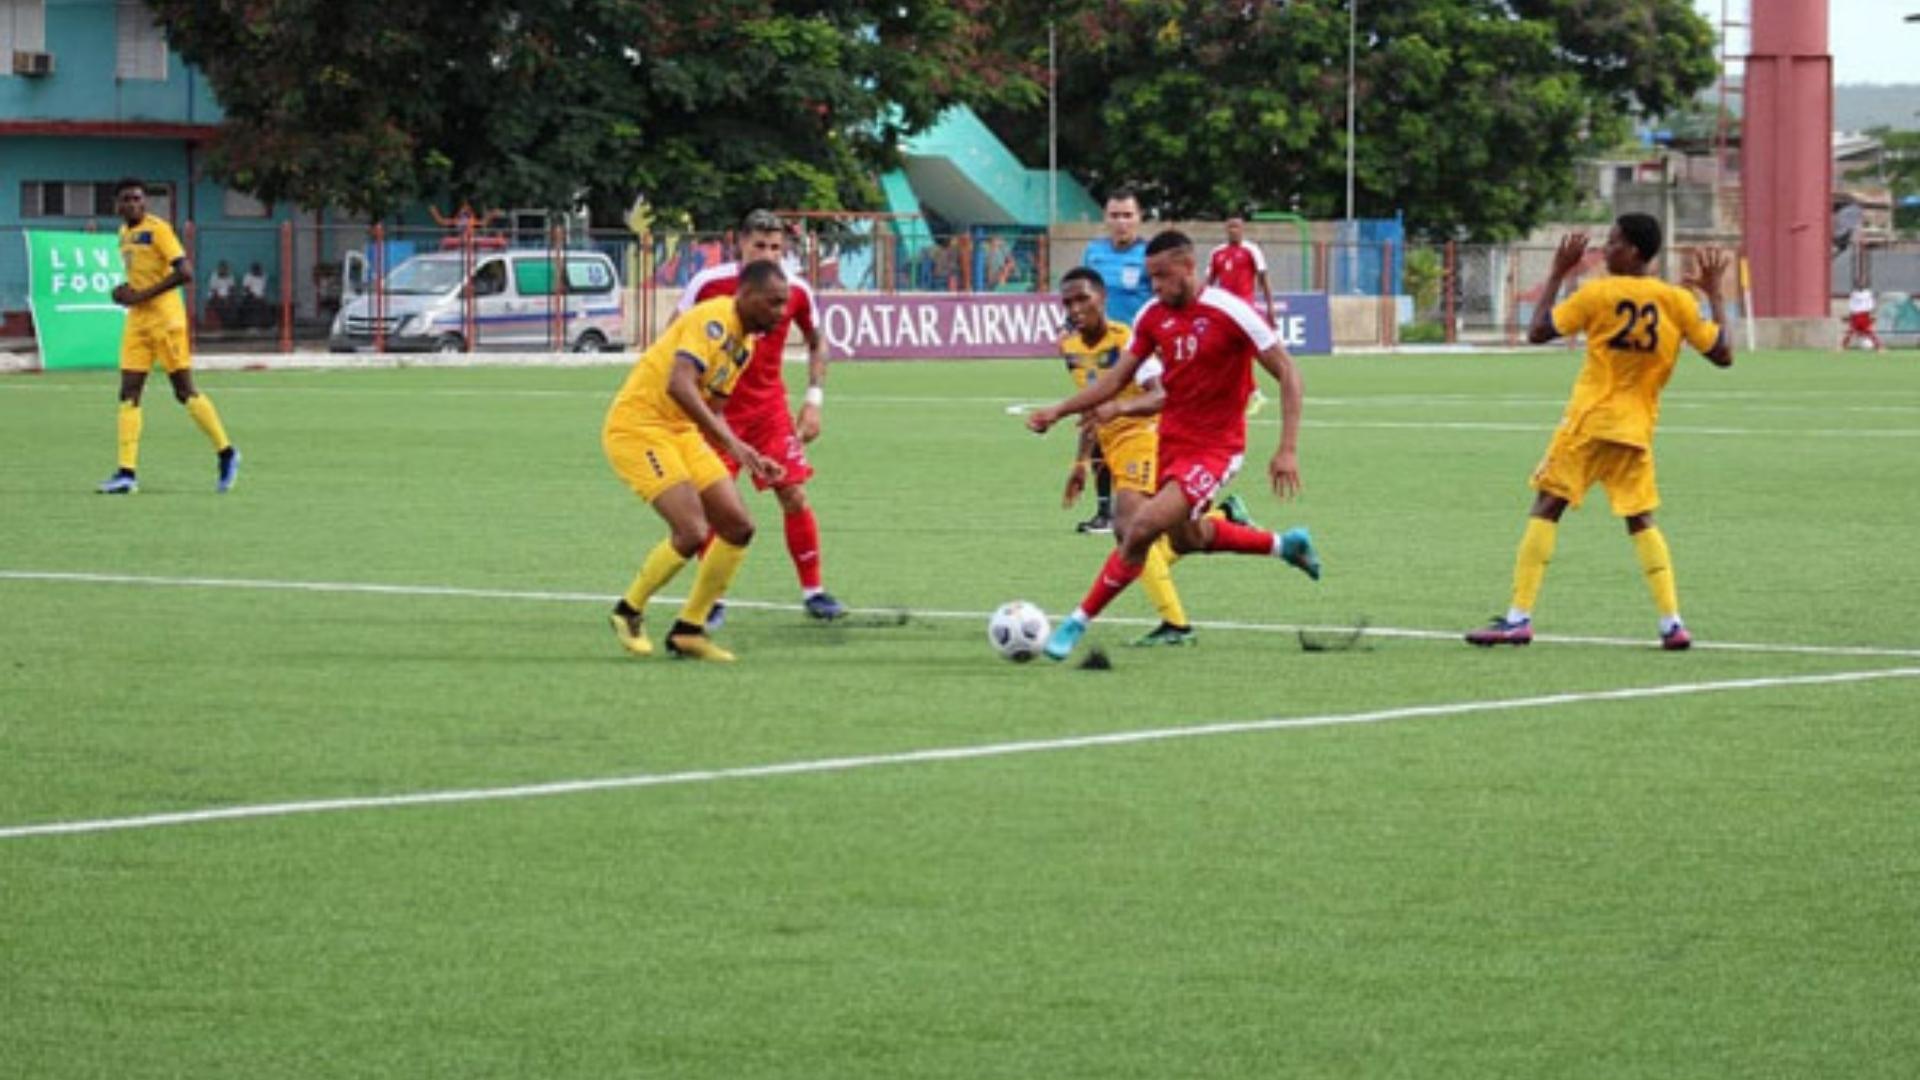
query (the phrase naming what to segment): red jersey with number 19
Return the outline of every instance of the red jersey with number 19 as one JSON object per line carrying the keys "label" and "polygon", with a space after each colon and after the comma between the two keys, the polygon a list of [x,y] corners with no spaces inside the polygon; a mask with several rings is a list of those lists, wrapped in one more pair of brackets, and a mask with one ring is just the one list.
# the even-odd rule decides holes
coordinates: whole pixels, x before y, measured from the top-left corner
{"label": "red jersey with number 19", "polygon": [[1130,350],[1142,360],[1158,354],[1166,370],[1160,376],[1166,396],[1158,424],[1163,457],[1171,448],[1200,447],[1236,455],[1244,451],[1246,406],[1254,388],[1253,365],[1255,356],[1278,342],[1274,330],[1243,300],[1221,289],[1208,287],[1188,304],[1174,308],[1155,298],[1136,316]]}
{"label": "red jersey with number 19", "polygon": [[[790,327],[797,323],[805,334],[812,334],[815,324],[815,308],[811,289],[802,279],[789,274],[790,295],[783,317],[774,328],[757,339],[752,359],[727,401],[725,411],[729,417],[746,415],[763,409],[785,413],[787,408],[786,393],[781,374],[784,350]],[[729,262],[704,269],[689,281],[676,308],[676,314],[687,311],[695,304],[720,296],[731,296],[737,292],[741,267],[738,262]]]}

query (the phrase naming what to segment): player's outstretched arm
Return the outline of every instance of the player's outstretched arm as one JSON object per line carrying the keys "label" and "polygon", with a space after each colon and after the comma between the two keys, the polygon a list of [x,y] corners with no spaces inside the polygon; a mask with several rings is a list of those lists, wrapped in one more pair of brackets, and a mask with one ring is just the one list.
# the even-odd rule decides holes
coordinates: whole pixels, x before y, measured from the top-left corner
{"label": "player's outstretched arm", "polygon": [[1034,411],[1027,418],[1027,427],[1036,433],[1043,433],[1061,418],[1080,413],[1111,398],[1132,379],[1141,361],[1129,351],[1123,350],[1119,361],[1086,387],[1060,402]]}
{"label": "player's outstretched arm", "polygon": [[1275,494],[1283,499],[1291,498],[1304,489],[1298,460],[1297,441],[1302,419],[1304,386],[1296,365],[1283,344],[1277,341],[1257,355],[1257,361],[1278,381],[1281,404],[1281,432],[1279,446],[1269,464],[1269,477]]}
{"label": "player's outstretched arm", "polygon": [[692,358],[684,354],[676,355],[667,388],[668,396],[683,410],[712,444],[719,447],[754,474],[769,482],[780,479],[785,473],[784,465],[760,453],[739,439],[721,416],[710,409],[698,385],[698,370]]}
{"label": "player's outstretched arm", "polygon": [[1533,313],[1528,336],[1529,343],[1545,344],[1560,336],[1554,324],[1552,314],[1566,277],[1578,267],[1586,252],[1588,241],[1586,234],[1576,232],[1564,237],[1556,249],[1549,275]]}
{"label": "player's outstretched arm", "polygon": [[1716,247],[1695,250],[1688,274],[1683,279],[1682,285],[1698,291],[1707,299],[1712,319],[1721,330],[1713,347],[1704,354],[1711,363],[1723,368],[1732,366],[1734,357],[1721,290],[1730,261],[1728,254]]}

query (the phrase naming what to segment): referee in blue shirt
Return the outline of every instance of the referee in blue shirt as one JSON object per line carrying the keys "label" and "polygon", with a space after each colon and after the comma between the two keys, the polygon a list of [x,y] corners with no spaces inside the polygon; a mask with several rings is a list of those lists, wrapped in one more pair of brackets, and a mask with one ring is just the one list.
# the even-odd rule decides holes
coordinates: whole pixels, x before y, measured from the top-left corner
{"label": "referee in blue shirt", "polygon": [[[1138,197],[1132,189],[1120,186],[1109,193],[1104,206],[1104,223],[1108,236],[1094,239],[1087,246],[1081,262],[1099,273],[1106,286],[1106,318],[1130,326],[1138,312],[1152,296],[1146,270],[1146,242],[1140,236],[1141,212]],[[1097,508],[1094,516],[1076,526],[1078,532],[1111,533],[1112,477],[1096,446],[1090,463],[1096,483]]]}

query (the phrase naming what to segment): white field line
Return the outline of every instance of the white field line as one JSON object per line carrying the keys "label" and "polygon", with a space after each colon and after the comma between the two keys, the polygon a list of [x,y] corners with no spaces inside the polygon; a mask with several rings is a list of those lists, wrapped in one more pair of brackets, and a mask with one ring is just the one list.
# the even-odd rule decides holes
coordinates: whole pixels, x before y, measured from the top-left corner
{"label": "white field line", "polygon": [[[175,588],[227,589],[519,601],[610,604],[614,593],[475,588],[454,586],[137,575],[110,573],[0,569],[0,582],[11,581]],[[1696,641],[1695,649],[1735,652],[1845,657],[1920,658],[1920,647],[1845,646],[1796,643],[1756,643]],[[1353,626],[1198,620],[1196,627],[1212,630],[1291,634],[1301,631],[1333,633],[1352,632]],[[867,607],[848,609],[853,615],[885,617],[903,615],[930,620],[985,621],[987,611]],[[1648,649],[1655,643],[1651,636],[1643,639],[1582,635],[1536,634],[1535,641],[1541,643]],[[1460,641],[1463,631],[1368,626],[1365,632],[1369,636],[1426,640]],[[802,611],[799,604],[727,597],[727,605],[735,610]],[[1157,618],[1103,617],[1101,625],[1154,626]],[[653,598],[652,605],[678,607],[682,598],[662,596]]]}
{"label": "white field line", "polygon": [[1210,737],[1553,708],[1565,706],[1807,686],[1824,686],[1920,677],[1920,666],[1869,671],[1699,682],[1400,707],[1361,712],[1213,723],[1036,740],[1027,740],[735,767],[509,786],[255,804],[109,818],[0,826],[0,840],[190,825],[221,821],[546,797],[605,791],[844,772],[881,767],[938,763]]}

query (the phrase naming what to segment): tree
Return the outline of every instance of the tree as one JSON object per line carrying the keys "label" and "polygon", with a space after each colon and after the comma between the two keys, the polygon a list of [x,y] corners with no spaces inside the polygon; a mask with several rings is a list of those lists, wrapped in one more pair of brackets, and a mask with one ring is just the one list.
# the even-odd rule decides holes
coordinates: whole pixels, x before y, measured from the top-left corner
{"label": "tree", "polygon": [[415,0],[149,0],[175,49],[207,75],[227,115],[207,159],[215,176],[266,199],[385,215],[407,202],[450,196],[480,205],[590,206],[601,219],[615,218],[639,191],[657,207],[708,222],[728,221],[752,205],[837,209],[872,205],[874,170],[891,163],[902,135],[927,126],[952,102],[1017,105],[1040,101],[1039,73],[994,59],[977,18],[984,0]]}
{"label": "tree", "polygon": [[[1633,112],[1656,114],[1679,105],[1713,79],[1712,30],[1685,0],[1368,0],[1360,5],[1355,158],[1356,213],[1362,217],[1402,213],[1415,233],[1494,239],[1519,235],[1572,194],[1573,162],[1590,146],[1617,140]],[[1334,218],[1345,213],[1348,7],[1330,0],[1059,0],[1051,7],[1058,32],[1060,115],[1099,121],[1061,124],[1062,162],[1100,187],[1132,182],[1162,216],[1216,215],[1253,204]],[[989,116],[1030,160],[1044,155],[1044,114],[1004,107]],[[1044,22],[1017,30],[1008,47],[1029,59],[1044,55]]]}

